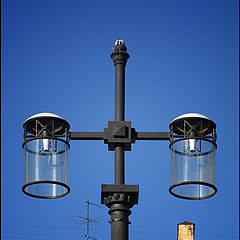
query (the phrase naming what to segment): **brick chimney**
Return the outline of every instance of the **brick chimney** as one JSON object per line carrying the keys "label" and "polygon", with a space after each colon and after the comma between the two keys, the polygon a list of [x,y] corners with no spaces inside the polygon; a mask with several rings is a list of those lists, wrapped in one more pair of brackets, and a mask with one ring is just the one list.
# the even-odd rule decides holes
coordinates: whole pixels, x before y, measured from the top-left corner
{"label": "brick chimney", "polygon": [[194,240],[194,235],[195,225],[196,224],[192,223],[186,221],[184,222],[183,222],[179,224],[178,225],[178,229],[177,240]]}

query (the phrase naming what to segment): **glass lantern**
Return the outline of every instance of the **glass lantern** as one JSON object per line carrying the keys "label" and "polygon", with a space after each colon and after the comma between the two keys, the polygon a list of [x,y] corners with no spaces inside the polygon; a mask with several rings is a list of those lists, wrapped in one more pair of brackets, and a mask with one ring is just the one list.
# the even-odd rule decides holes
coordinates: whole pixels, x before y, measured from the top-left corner
{"label": "glass lantern", "polygon": [[217,190],[215,183],[215,152],[217,147],[216,142],[216,124],[210,119],[203,115],[195,113],[188,113],[190,114],[185,114],[173,120],[170,125],[170,133],[171,141],[169,146],[171,153],[170,180],[170,184],[169,192],[176,197],[187,199],[203,199],[208,198],[216,194]]}
{"label": "glass lantern", "polygon": [[70,189],[68,185],[68,155],[70,146],[68,141],[69,129],[70,127],[66,120],[55,114],[47,113],[40,113],[28,118],[24,123],[24,141],[23,145],[24,153],[24,185],[22,189],[24,193],[30,196],[38,198],[45,198],[49,199],[54,198],[58,198],[66,195],[69,193]]}

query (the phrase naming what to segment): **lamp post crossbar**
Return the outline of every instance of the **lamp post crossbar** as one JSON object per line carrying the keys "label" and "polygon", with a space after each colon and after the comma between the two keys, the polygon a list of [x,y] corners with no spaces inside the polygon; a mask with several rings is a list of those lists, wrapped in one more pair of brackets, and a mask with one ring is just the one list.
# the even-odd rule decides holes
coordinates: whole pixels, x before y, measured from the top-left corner
{"label": "lamp post crossbar", "polygon": [[169,132],[136,132],[136,134],[135,139],[138,140],[170,140],[170,136]]}
{"label": "lamp post crossbar", "polygon": [[104,132],[71,132],[69,133],[70,137],[69,135],[69,140],[103,140],[103,136]]}
{"label": "lamp post crossbar", "polygon": [[[135,130],[133,127],[131,130],[132,134],[131,142],[134,143],[135,143],[136,140],[170,140],[170,136],[169,132],[135,132]],[[69,132],[69,140],[104,140],[104,132]],[[115,137],[116,141],[116,142],[121,143],[120,137]]]}

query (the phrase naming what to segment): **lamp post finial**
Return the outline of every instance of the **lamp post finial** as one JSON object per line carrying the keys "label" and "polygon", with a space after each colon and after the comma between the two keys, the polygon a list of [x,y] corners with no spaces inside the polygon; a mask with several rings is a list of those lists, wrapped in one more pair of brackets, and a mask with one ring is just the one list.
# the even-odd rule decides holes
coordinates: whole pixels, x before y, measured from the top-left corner
{"label": "lamp post finial", "polygon": [[121,50],[122,51],[127,51],[126,45],[125,44],[123,40],[121,39],[117,39],[119,40],[116,40],[113,48],[114,52],[117,51]]}

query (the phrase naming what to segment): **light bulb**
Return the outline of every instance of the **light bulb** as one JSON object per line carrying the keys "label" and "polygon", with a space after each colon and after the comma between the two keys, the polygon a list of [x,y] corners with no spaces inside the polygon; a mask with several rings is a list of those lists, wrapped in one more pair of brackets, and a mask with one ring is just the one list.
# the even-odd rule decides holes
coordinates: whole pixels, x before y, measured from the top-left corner
{"label": "light bulb", "polygon": [[189,148],[190,152],[195,152],[196,139],[189,139]]}
{"label": "light bulb", "polygon": [[49,139],[43,139],[43,150],[45,151],[49,151]]}

